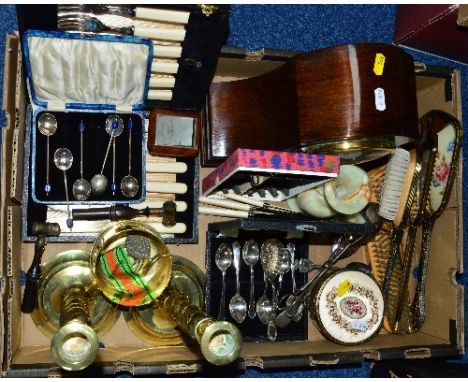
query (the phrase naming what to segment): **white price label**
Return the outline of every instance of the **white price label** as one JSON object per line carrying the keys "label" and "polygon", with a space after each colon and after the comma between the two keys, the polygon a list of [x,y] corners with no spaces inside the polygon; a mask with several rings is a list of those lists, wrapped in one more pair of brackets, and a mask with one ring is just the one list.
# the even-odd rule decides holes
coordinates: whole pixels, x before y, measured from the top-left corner
{"label": "white price label", "polygon": [[375,99],[375,106],[378,111],[383,111],[386,109],[385,94],[384,89],[380,88],[376,88],[374,91]]}

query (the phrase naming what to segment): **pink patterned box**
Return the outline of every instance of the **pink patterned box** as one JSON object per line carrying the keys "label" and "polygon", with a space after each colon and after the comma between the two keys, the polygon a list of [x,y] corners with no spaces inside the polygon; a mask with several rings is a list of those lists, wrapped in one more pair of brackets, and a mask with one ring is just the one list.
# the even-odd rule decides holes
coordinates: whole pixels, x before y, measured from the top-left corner
{"label": "pink patterned box", "polygon": [[[251,185],[253,176],[261,179],[259,184],[268,180],[275,179],[275,184],[282,183],[283,187],[293,192],[287,192],[287,198],[292,196],[338,175],[340,166],[340,157],[335,155],[309,154],[294,152],[257,150],[239,148],[234,152],[218,167],[202,180],[202,194],[206,196],[223,188],[237,186],[242,186],[244,191],[248,190]],[[295,192],[298,184],[302,185]]]}

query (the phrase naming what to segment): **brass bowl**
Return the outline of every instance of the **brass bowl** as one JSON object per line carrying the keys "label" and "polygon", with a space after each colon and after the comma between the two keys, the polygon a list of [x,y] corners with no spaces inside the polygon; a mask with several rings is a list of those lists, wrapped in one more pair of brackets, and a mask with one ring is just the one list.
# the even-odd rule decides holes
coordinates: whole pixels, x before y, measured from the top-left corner
{"label": "brass bowl", "polygon": [[[124,220],[114,223],[100,232],[92,246],[90,260],[90,267],[96,280],[98,287],[105,296],[114,303],[125,306],[140,306],[150,304],[159,297],[169,284],[172,272],[172,258],[159,233],[150,226],[144,223]],[[149,240],[150,246],[150,251],[147,257],[136,259],[129,256],[132,277],[127,278],[131,283],[129,289],[122,285],[114,273],[110,272],[106,260],[109,253],[119,247],[124,247],[126,238],[130,235],[139,235]]]}

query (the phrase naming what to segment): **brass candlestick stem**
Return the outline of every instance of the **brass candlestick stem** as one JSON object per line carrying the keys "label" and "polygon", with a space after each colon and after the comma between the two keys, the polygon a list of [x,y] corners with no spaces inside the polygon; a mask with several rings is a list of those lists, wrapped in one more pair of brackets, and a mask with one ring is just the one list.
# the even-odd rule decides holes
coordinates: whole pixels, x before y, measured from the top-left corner
{"label": "brass candlestick stem", "polygon": [[205,313],[197,306],[192,304],[189,299],[175,289],[170,289],[165,292],[163,299],[163,303],[164,307],[171,317],[184,332],[199,343],[201,348],[202,353],[208,362],[217,365],[226,365],[236,360],[239,356],[243,341],[240,331],[232,324],[226,321],[216,321]]}
{"label": "brass candlestick stem", "polygon": [[51,349],[52,355],[56,363],[61,367],[66,370],[74,371],[81,370],[92,364],[96,357],[99,347],[99,342],[97,334],[90,326],[89,306],[85,289],[82,285],[77,284],[66,291],[63,295],[60,316],[60,329],[54,334],[51,344]]}

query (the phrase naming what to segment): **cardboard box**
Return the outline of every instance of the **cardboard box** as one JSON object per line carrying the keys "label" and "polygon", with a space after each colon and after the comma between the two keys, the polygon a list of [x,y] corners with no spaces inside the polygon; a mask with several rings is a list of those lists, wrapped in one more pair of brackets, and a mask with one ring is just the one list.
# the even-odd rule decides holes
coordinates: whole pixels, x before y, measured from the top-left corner
{"label": "cardboard box", "polygon": [[257,192],[264,187],[273,186],[278,189],[278,195],[258,195],[264,200],[285,200],[313,187],[333,177],[338,176],[340,160],[339,156],[331,155],[321,155],[281,151],[252,150],[239,148],[224,162],[202,180],[202,195],[207,196],[220,190],[238,187],[244,193],[251,190]]}
{"label": "cardboard box", "polygon": [[[427,320],[421,332],[409,335],[391,335],[382,330],[379,335],[363,345],[345,346],[333,343],[323,338],[309,318],[307,341],[263,343],[245,343],[239,360],[228,367],[215,371],[219,374],[249,368],[272,369],[342,365],[383,360],[458,356],[464,352],[464,328],[463,287],[456,284],[455,275],[463,271],[462,182],[460,168],[448,207],[436,223],[432,237],[428,279]],[[50,340],[36,328],[29,315],[19,313],[22,294],[20,271],[29,268],[34,250],[34,243],[21,243],[21,187],[17,187],[15,196],[2,190],[1,218],[2,250],[1,262],[2,326],[3,341],[1,341],[2,373],[8,377],[45,376],[57,376],[68,375],[54,364],[50,352]],[[137,376],[156,374],[185,374],[213,370],[204,360],[197,346],[176,346],[154,347],[145,344],[131,333],[121,316],[112,330],[100,339],[103,345],[94,365],[79,375],[112,375],[122,371],[127,371]],[[9,36],[6,59],[8,64],[5,79],[6,110],[10,123],[3,132],[2,149],[3,159],[1,174],[11,182],[21,182],[11,174],[10,162],[18,162],[18,172],[24,156],[21,150],[24,127],[24,91],[17,36]],[[419,115],[433,109],[440,109],[461,118],[460,84],[459,73],[449,68],[418,66],[417,86]],[[253,72],[260,73],[271,68],[271,62],[245,60],[243,56],[219,59],[218,73],[230,74],[224,68],[234,65],[238,73],[248,77]],[[203,239],[196,245],[167,245],[173,254],[187,257],[205,270],[205,243]],[[70,249],[89,249],[88,243],[49,243],[44,254],[45,260],[60,252]],[[309,249],[310,259],[320,263],[329,256],[330,246],[313,243]],[[199,220],[199,237],[203,238],[209,223],[224,219],[203,215]],[[365,261],[365,252],[360,250],[348,261]],[[200,179],[207,176],[211,169],[201,168]],[[224,80],[218,76],[215,80]]]}
{"label": "cardboard box", "polygon": [[402,4],[398,5],[395,23],[393,41],[398,45],[444,57],[463,63],[468,63],[468,5],[442,4]]}

